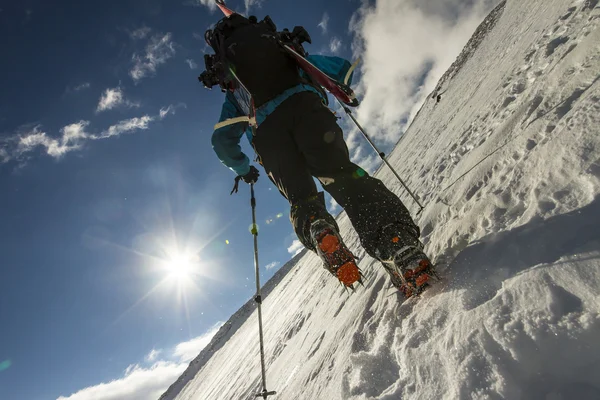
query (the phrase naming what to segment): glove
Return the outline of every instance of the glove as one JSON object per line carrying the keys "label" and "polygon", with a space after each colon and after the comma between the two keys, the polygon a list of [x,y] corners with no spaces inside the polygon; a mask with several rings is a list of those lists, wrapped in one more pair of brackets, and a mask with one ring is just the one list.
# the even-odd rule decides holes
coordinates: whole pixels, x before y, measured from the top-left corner
{"label": "glove", "polygon": [[250,166],[250,170],[247,174],[242,176],[241,179],[245,182],[249,184],[251,184],[256,183],[260,174],[259,173],[258,169],[253,166]]}
{"label": "glove", "polygon": [[259,175],[259,171],[254,166],[250,166],[250,171],[246,174],[242,176],[236,176],[234,186],[230,194],[233,194],[238,192],[239,181],[242,180],[247,183],[250,184],[255,184],[258,179]]}

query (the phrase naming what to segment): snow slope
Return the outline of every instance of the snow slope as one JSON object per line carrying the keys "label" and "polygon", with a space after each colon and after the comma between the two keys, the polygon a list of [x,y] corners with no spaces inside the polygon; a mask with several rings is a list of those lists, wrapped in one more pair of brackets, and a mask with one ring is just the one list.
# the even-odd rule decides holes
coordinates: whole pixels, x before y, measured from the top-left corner
{"label": "snow slope", "polygon": [[[271,399],[552,399],[600,399],[600,197],[600,6],[597,0],[511,0],[484,23],[452,68],[440,81],[441,103],[428,99],[389,159],[427,206],[418,219],[427,251],[439,264],[445,279],[416,301],[406,301],[391,287],[383,269],[366,255],[360,265],[366,275],[366,287],[349,296],[322,268],[317,257],[305,252],[268,283],[272,289],[263,304],[267,362],[267,389],[278,391]],[[251,399],[260,388],[257,315],[251,302],[235,315],[161,399]],[[363,256],[346,216],[340,216],[340,226],[350,247]],[[406,205],[414,205],[384,167],[376,174],[405,199]]]}

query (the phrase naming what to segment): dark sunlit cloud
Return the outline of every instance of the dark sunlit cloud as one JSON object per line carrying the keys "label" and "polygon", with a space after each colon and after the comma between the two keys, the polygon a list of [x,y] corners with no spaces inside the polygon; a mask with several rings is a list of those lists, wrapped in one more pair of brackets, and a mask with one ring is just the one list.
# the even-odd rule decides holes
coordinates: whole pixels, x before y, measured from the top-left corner
{"label": "dark sunlit cloud", "polygon": [[[399,139],[439,80],[459,54],[479,24],[498,1],[492,0],[380,0],[375,3],[365,2],[352,17],[349,28],[354,36],[352,47],[355,59],[362,58],[360,81],[355,82],[356,90],[362,99],[362,103],[355,113],[358,119],[377,143],[392,145]],[[344,127],[348,134],[348,144],[353,154],[353,160],[361,165],[368,164],[367,171],[379,164],[358,130],[344,121]]]}

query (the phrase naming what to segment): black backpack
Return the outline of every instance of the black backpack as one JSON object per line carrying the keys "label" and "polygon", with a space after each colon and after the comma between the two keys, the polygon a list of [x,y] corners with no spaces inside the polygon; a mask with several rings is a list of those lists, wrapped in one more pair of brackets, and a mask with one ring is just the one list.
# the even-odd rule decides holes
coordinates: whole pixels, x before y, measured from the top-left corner
{"label": "black backpack", "polygon": [[[248,19],[238,14],[234,14],[221,20],[212,31],[208,31],[205,35],[206,40],[216,52],[216,56],[210,61],[213,65],[220,64],[220,76],[214,78],[223,86],[229,87],[237,83],[231,78],[230,68],[250,93],[253,99],[255,107],[259,107],[284,91],[306,81],[300,75],[296,61],[290,57],[281,46],[276,37],[277,33],[276,28],[272,21],[267,17],[259,23],[252,17]],[[207,61],[207,70],[209,66]]]}

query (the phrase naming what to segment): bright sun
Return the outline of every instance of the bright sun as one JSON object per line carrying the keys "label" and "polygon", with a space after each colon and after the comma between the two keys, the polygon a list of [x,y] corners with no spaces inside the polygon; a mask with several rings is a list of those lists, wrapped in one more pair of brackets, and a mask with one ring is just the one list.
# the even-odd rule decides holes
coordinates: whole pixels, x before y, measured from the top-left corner
{"label": "bright sun", "polygon": [[182,254],[178,254],[173,256],[167,261],[166,266],[169,276],[178,280],[182,280],[190,277],[193,271],[194,261],[191,257]]}

